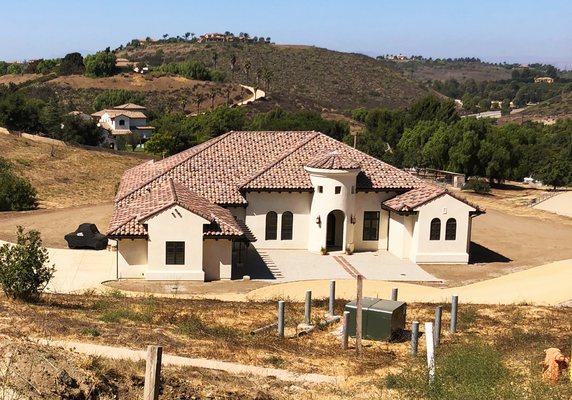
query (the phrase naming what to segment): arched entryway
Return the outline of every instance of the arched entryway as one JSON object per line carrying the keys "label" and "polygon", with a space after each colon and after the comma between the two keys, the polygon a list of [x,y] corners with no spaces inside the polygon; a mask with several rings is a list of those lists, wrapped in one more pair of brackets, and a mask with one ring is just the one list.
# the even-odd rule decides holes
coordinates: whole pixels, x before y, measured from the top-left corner
{"label": "arched entryway", "polygon": [[343,211],[339,210],[334,210],[329,213],[327,217],[326,234],[326,246],[329,251],[342,250],[343,248],[345,215]]}

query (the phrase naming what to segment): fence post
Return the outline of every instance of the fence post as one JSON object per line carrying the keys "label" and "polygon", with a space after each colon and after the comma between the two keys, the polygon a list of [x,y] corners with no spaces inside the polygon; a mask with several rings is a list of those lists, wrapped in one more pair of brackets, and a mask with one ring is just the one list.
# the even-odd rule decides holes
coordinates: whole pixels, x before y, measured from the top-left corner
{"label": "fence post", "polygon": [[357,284],[356,317],[356,351],[358,355],[362,355],[362,326],[363,288],[363,277],[361,274],[356,276]]}
{"label": "fence post", "polygon": [[335,298],[335,282],[333,279],[331,282],[330,280],[329,293],[329,314],[332,318],[335,314],[334,308]]}
{"label": "fence post", "polygon": [[419,322],[417,321],[413,321],[412,325],[411,336],[411,348],[410,352],[412,356],[416,356],[418,351],[418,347],[419,327]]}
{"label": "fence post", "polygon": [[434,344],[433,323],[431,322],[426,322],[425,325],[426,349],[427,355],[427,363],[429,375],[429,379],[430,383],[433,383],[435,378],[435,367],[434,348]]}
{"label": "fence post", "polygon": [[458,302],[458,296],[453,294],[451,304],[451,311],[450,332],[452,333],[456,333],[457,325]]}
{"label": "fence post", "polygon": [[160,376],[161,372],[162,346],[149,345],[147,350],[146,366],[144,388],[144,400],[157,400],[159,396]]}
{"label": "fence post", "polygon": [[305,307],[304,322],[307,326],[311,324],[311,311],[312,293],[309,289],[307,292],[306,290],[305,301]]}
{"label": "fence post", "polygon": [[437,306],[435,310],[435,314],[434,333],[434,346],[437,347],[440,343],[441,326],[442,316],[442,306]]}
{"label": "fence post", "polygon": [[398,288],[392,288],[391,300],[393,301],[397,301],[398,297]]}
{"label": "fence post", "polygon": [[280,338],[284,338],[284,331],[285,325],[284,323],[285,319],[284,312],[285,306],[285,302],[283,301],[278,301],[278,316],[277,327],[278,335]]}
{"label": "fence post", "polygon": [[348,328],[350,311],[344,311],[343,316],[342,338],[342,349],[347,351],[348,347]]}

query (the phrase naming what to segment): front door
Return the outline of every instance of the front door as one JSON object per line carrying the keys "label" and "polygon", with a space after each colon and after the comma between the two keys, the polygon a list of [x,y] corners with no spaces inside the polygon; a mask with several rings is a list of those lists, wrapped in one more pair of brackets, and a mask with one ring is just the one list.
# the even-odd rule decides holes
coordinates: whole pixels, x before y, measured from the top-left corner
{"label": "front door", "polygon": [[327,217],[327,231],[326,244],[329,248],[335,246],[336,242],[336,218],[334,214],[333,213],[329,213]]}

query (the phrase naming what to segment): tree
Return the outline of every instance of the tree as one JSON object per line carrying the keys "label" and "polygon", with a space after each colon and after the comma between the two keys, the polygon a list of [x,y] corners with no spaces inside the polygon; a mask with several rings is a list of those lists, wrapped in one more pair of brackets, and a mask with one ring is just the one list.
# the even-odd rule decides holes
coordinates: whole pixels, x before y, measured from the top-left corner
{"label": "tree", "polygon": [[8,65],[9,64],[4,61],[0,61],[0,76],[7,74]]}
{"label": "tree", "polygon": [[236,65],[237,61],[237,58],[235,54],[232,54],[230,57],[230,68],[233,73],[235,72]]}
{"label": "tree", "polygon": [[41,100],[25,98],[20,92],[15,93],[10,93],[4,96],[0,96],[0,125],[13,130],[24,131],[30,133],[34,133],[41,132],[43,128],[40,121],[40,112],[44,104]]}
{"label": "tree", "polygon": [[249,80],[250,76],[250,72],[252,65],[251,61],[248,59],[247,59],[244,64],[244,70],[246,75],[246,79]]}
{"label": "tree", "polygon": [[86,120],[79,116],[72,115],[68,115],[63,118],[61,131],[57,138],[66,142],[72,142],[84,145],[97,146],[103,141],[103,131],[91,120]]}
{"label": "tree", "polygon": [[17,227],[17,242],[15,245],[11,244],[5,244],[0,247],[0,284],[5,294],[9,297],[16,299],[27,301],[32,301],[37,299],[46,287],[54,275],[55,271],[54,265],[49,265],[49,255],[47,249],[43,246],[39,231],[31,230],[27,232],[20,226]]}
{"label": "tree", "polygon": [[399,150],[403,155],[403,162],[405,167],[421,167],[426,166],[424,161],[423,152],[424,147],[431,137],[438,123],[434,121],[421,121],[413,128],[409,128],[405,130],[397,146]]}
{"label": "tree", "polygon": [[44,129],[53,137],[54,133],[58,133],[61,128],[62,114],[62,110],[56,98],[51,98],[42,109],[40,112],[40,122]]}
{"label": "tree", "polygon": [[502,116],[506,116],[510,115],[511,110],[510,105],[510,100],[508,99],[504,99],[501,104],[501,114]]}
{"label": "tree", "polygon": [[187,32],[184,34],[185,40],[189,41],[188,40],[191,35],[191,34],[190,32]]}
{"label": "tree", "polygon": [[107,90],[97,95],[94,99],[92,104],[92,108],[95,112],[106,108],[110,108],[126,103],[133,103],[140,104],[144,103],[144,95],[139,92],[135,92],[122,89],[110,89],[112,90]]}
{"label": "tree", "polygon": [[273,71],[266,67],[265,67],[263,71],[263,76],[266,83],[266,91],[269,91],[270,89],[270,83],[273,77]]}
{"label": "tree", "polygon": [[22,64],[16,63],[11,63],[7,68],[7,73],[10,74],[22,74],[24,69]]}
{"label": "tree", "polygon": [[194,95],[194,101],[197,107],[197,114],[200,114],[200,106],[205,99],[204,95],[202,93],[198,93]]}
{"label": "tree", "polygon": [[38,63],[36,68],[36,72],[42,74],[46,74],[54,72],[56,72],[58,63],[58,61],[54,59],[45,59],[47,60],[42,60]]}
{"label": "tree", "polygon": [[218,90],[213,88],[210,92],[209,95],[211,102],[211,109],[214,109],[215,103],[216,98],[219,93]]}
{"label": "tree", "polygon": [[94,77],[100,77],[111,76],[115,73],[116,69],[116,58],[115,54],[109,51],[103,51],[97,53],[93,55],[88,55],[85,59],[85,71],[86,75]]}
{"label": "tree", "polygon": [[213,52],[212,56],[212,60],[213,68],[216,68],[217,66],[218,57],[218,53],[216,51],[214,52]]}
{"label": "tree", "polygon": [[26,178],[16,175],[12,168],[12,164],[6,160],[0,157],[0,211],[21,211],[35,209],[38,205],[36,197],[36,191],[34,188]]}
{"label": "tree", "polygon": [[543,184],[552,186],[555,191],[557,187],[567,185],[572,183],[572,161],[561,156],[549,159],[544,166],[539,169],[535,177],[540,180]]}
{"label": "tree", "polygon": [[84,60],[81,54],[77,52],[73,52],[75,53],[70,53],[65,56],[61,61],[59,67],[59,75],[63,75],[82,74],[85,72]]}

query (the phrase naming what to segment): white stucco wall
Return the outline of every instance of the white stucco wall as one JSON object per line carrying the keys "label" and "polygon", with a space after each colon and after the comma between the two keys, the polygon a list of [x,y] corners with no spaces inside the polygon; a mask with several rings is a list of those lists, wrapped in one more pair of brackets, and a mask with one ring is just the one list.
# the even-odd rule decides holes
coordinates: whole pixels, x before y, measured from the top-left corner
{"label": "white stucco wall", "polygon": [[[355,215],[356,177],[359,171],[357,170],[325,170],[310,168],[305,169],[310,174],[310,178],[314,191],[311,203],[307,249],[313,252],[319,252],[322,248],[326,248],[327,228],[327,217],[330,212],[338,209],[344,213],[342,251],[347,247],[354,248],[354,230],[353,226],[350,222],[351,216]],[[335,193],[335,186],[340,186],[342,191],[338,194]],[[319,216],[321,223],[317,225],[316,220]],[[323,188],[321,194],[318,189],[319,185]]]}
{"label": "white stucco wall", "polygon": [[232,241],[225,239],[205,239],[203,246],[203,267],[205,274],[205,280],[210,281],[219,279],[224,280],[231,279],[232,259]]}
{"label": "white stucco wall", "polygon": [[[355,197],[355,207],[356,223],[353,227],[354,231],[354,237],[355,251],[374,251],[382,249],[387,249],[388,212],[381,209],[381,203],[389,198],[394,196],[394,193],[380,192],[358,192]],[[373,211],[380,212],[379,237],[379,241],[363,241],[363,230],[364,212]]]}
{"label": "white stucco wall", "polygon": [[[262,249],[266,248],[273,249],[303,249],[307,248],[308,240],[308,216],[310,212],[310,207],[312,194],[307,192],[249,192],[247,195],[248,205],[245,211],[245,221],[247,225],[256,238],[255,246]],[[265,240],[266,215],[269,211],[273,211],[277,213],[277,240]],[[281,240],[282,214],[287,211],[293,212],[293,225],[292,240]],[[231,211],[234,215],[239,214],[239,210]]]}
{"label": "white stucco wall", "polygon": [[413,221],[410,216],[400,215],[391,211],[389,219],[389,236],[388,251],[400,258],[409,258],[410,253],[413,229]]}
{"label": "white stucco wall", "polygon": [[118,240],[117,261],[118,278],[142,278],[147,267],[147,239],[121,239],[123,240]]}
{"label": "white stucco wall", "polygon": [[[178,206],[172,206],[164,211],[149,218],[146,222],[148,226],[148,266],[145,275],[146,279],[151,280],[204,280],[205,276],[203,269],[203,225],[208,223],[209,221]],[[166,241],[185,241],[185,256],[184,265],[166,265]]]}
{"label": "white stucco wall", "polygon": [[[456,199],[449,195],[445,195],[434,200],[419,208],[418,215],[418,237],[414,254],[413,261],[419,263],[467,263],[469,257],[468,252],[468,248],[470,241],[470,219],[469,212],[475,210],[472,207]],[[440,240],[429,240],[430,228],[430,223],[433,218],[440,218],[441,222],[441,229]],[[457,221],[456,240],[445,240],[446,223],[449,218],[453,218]]]}

